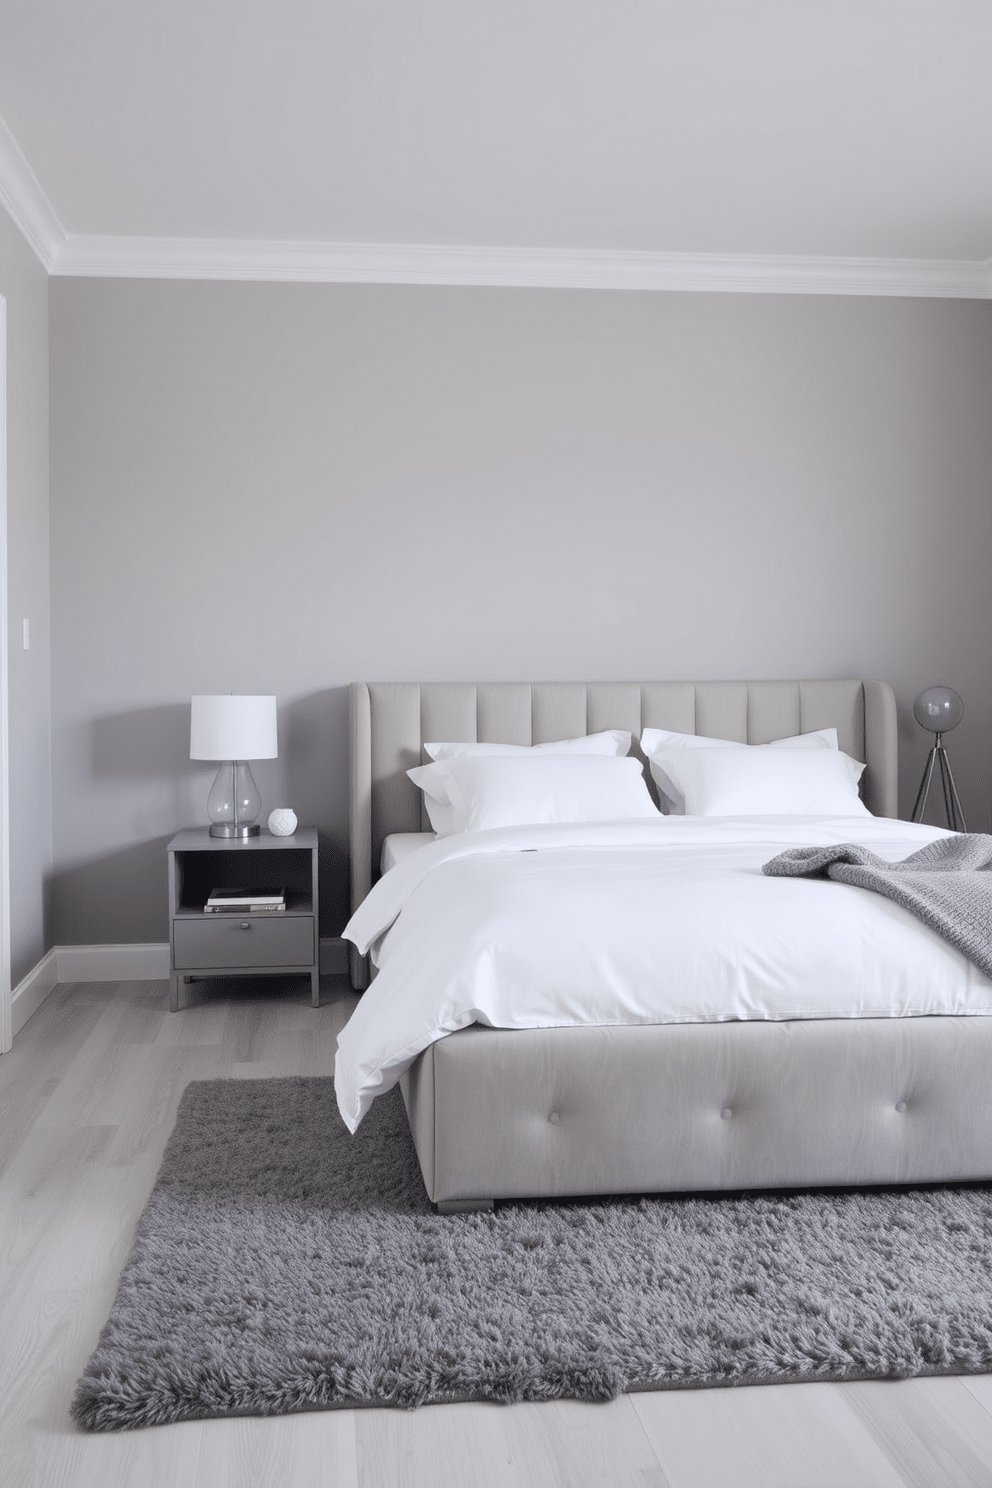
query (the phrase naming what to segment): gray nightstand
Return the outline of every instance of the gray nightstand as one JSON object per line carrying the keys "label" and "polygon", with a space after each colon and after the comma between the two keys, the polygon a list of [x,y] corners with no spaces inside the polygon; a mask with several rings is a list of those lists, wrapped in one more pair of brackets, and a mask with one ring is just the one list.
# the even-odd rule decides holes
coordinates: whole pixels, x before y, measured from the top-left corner
{"label": "gray nightstand", "polygon": [[[318,836],[315,828],[300,828],[291,837],[276,837],[263,828],[261,835],[243,842],[210,837],[206,828],[183,830],[168,843],[169,885],[171,1011],[186,1005],[185,984],[188,980],[234,975],[309,975],[313,1007],[319,1007]],[[263,886],[275,883],[286,887],[286,910],[276,914],[207,914],[203,908],[214,887]]]}

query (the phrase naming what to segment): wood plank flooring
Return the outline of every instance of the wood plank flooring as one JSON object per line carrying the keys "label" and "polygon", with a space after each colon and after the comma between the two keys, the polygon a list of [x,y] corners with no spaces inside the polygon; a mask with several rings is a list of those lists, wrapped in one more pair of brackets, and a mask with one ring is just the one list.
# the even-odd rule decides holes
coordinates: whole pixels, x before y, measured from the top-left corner
{"label": "wood plank flooring", "polygon": [[168,1013],[168,983],[83,984],[57,987],[0,1061],[0,1485],[13,1488],[325,1488],[585,1488],[591,1485],[637,1485],[641,1488],[954,1488],[992,1484],[992,1376],[883,1383],[638,1394],[604,1405],[443,1406],[410,1413],[372,1410],[197,1423],[112,1435],[82,1435],[67,1414],[75,1383],[107,1317],[136,1222],[150,1192],[181,1093],[189,1079],[228,1076],[251,1078],[331,1071],[337,1033],[353,1003],[345,984],[329,979],[320,1011],[311,1009],[306,982],[217,984],[190,1009]]}

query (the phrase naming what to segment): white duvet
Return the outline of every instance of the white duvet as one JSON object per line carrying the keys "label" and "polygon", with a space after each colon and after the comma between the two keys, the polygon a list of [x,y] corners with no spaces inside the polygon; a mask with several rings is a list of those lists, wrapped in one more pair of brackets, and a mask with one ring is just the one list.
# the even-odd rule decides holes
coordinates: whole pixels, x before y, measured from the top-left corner
{"label": "white duvet", "polygon": [[353,1132],[375,1096],[389,1089],[429,1044],[473,1023],[503,1028],[744,1020],[992,1013],[992,981],[902,907],[866,890],[832,882],[763,876],[761,864],[787,847],[857,841],[896,861],[947,832],[895,820],[860,817],[679,818],[574,826],[537,826],[460,834],[428,844],[382,877],[343,932],[363,952],[370,950],[378,972],[339,1037],[335,1078],[340,1114]]}

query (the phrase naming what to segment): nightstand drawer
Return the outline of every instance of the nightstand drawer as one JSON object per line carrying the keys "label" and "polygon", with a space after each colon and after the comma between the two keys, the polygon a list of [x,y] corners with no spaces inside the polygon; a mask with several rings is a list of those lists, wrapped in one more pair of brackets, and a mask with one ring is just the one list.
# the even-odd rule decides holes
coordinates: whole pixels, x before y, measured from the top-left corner
{"label": "nightstand drawer", "polygon": [[202,920],[176,918],[174,925],[174,965],[177,970],[206,969],[217,967],[311,966],[314,961],[314,921],[312,916],[253,916],[224,915],[204,915]]}

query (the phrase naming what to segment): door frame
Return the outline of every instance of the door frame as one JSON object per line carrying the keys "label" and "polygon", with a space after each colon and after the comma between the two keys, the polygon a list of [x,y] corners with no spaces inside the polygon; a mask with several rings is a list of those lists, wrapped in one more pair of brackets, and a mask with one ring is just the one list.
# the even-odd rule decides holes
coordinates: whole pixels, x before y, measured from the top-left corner
{"label": "door frame", "polygon": [[8,623],[7,604],[7,310],[5,297],[0,293],[0,1053],[8,1052],[12,1045],[12,1024],[9,811]]}

